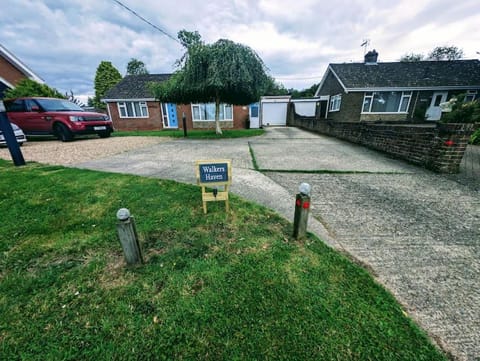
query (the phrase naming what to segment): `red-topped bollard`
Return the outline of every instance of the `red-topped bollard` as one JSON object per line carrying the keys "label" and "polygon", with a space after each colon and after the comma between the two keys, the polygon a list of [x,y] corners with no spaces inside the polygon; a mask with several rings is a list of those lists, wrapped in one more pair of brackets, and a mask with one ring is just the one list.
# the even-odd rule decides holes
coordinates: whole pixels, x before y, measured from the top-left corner
{"label": "red-topped bollard", "polygon": [[311,186],[307,183],[302,183],[299,187],[299,192],[296,196],[295,206],[294,225],[293,238],[299,239],[305,237],[307,229],[307,225],[310,207],[310,198]]}

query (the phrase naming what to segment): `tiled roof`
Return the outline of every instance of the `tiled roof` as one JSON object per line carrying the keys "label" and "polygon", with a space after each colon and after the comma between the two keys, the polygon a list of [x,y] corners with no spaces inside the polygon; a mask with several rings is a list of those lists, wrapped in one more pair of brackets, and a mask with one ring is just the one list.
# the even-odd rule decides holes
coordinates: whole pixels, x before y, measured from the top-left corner
{"label": "tiled roof", "polygon": [[448,87],[469,86],[480,87],[480,60],[457,60],[455,61],[430,61],[408,62],[396,62],[378,63],[374,65],[366,65],[363,63],[330,64],[330,67],[339,78],[347,89],[364,88],[408,88],[431,87]]}
{"label": "tiled roof", "polygon": [[145,75],[127,75],[115,86],[106,93],[104,97],[105,100],[130,99],[153,99],[154,97],[149,88],[149,84],[153,82],[161,82],[167,80],[172,74],[147,74]]}

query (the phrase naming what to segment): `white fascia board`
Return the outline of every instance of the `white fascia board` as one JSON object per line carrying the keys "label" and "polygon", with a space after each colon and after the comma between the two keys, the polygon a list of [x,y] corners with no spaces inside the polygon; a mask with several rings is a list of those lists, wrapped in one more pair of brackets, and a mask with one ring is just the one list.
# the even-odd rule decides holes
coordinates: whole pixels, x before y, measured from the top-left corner
{"label": "white fascia board", "polygon": [[348,88],[348,92],[370,92],[374,91],[378,92],[391,91],[427,91],[434,90],[432,91],[453,90],[463,90],[476,89],[480,89],[480,85],[476,86],[446,86],[424,87],[392,87],[358,88]]}
{"label": "white fascia board", "polygon": [[0,75],[0,82],[4,83],[4,84],[13,89],[15,86],[2,77]]}
{"label": "white fascia board", "polygon": [[0,55],[1,55],[6,58],[9,62],[21,71],[29,78],[41,84],[45,83],[43,79],[41,78],[36,74],[29,68],[24,64],[14,55],[3,46],[0,43]]}
{"label": "white fascia board", "polygon": [[291,99],[291,102],[294,103],[299,103],[306,102],[304,103],[312,102],[325,101],[329,100],[330,96],[326,95],[322,96],[310,98],[302,99]]}
{"label": "white fascia board", "polygon": [[260,100],[261,103],[286,103],[290,102],[291,96],[287,95],[289,96],[262,96]]}
{"label": "white fascia board", "polygon": [[330,65],[329,65],[323,76],[317,89],[314,95],[316,97],[320,96],[318,94],[324,83],[325,82],[329,71],[331,70]]}
{"label": "white fascia board", "polygon": [[116,99],[101,99],[101,101],[105,103],[114,102],[130,102],[147,101],[157,101],[157,99],[153,98],[133,98],[123,99],[120,98]]}

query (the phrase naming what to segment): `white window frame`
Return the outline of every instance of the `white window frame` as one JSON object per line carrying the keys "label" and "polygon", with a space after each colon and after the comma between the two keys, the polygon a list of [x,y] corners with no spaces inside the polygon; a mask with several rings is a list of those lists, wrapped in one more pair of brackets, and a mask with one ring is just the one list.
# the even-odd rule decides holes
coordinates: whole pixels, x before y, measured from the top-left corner
{"label": "white window frame", "polygon": [[471,102],[475,100],[477,96],[477,90],[467,90],[467,91],[464,98],[464,103],[469,102]]}
{"label": "white window frame", "polygon": [[[224,103],[221,103],[220,106],[224,108],[220,109],[220,115],[222,115],[223,113],[223,118],[218,119],[221,121],[233,121],[233,105]],[[215,105],[215,103],[194,103],[196,104],[191,104],[192,120],[196,122],[208,121],[211,122],[211,121],[215,121],[215,118],[211,119],[202,119],[195,118],[195,113],[194,108],[196,108],[198,113],[198,114],[202,114],[202,105],[204,108],[207,104],[211,104]],[[228,118],[224,117],[227,113],[227,108],[230,108],[230,117]],[[203,111],[203,115],[205,115],[205,111]]]}
{"label": "white window frame", "polygon": [[337,95],[332,96],[330,100],[329,111],[330,112],[335,112],[340,110],[341,102],[341,94],[337,94]]}
{"label": "white window frame", "polygon": [[[385,93],[391,93],[391,91],[377,92],[379,91],[374,91],[370,92],[365,92],[361,112],[363,114],[408,114],[413,92],[411,91],[402,91],[400,101],[396,112],[373,112],[371,111],[373,104],[374,99],[376,94]],[[406,110],[401,111],[403,103],[406,102]],[[368,110],[364,110],[368,99]],[[399,91],[394,91],[399,93]]]}
{"label": "white window frame", "polygon": [[[130,118],[148,118],[149,116],[148,108],[147,103],[146,101],[124,101],[122,102],[117,102],[118,111],[119,117],[123,119]],[[130,107],[132,111],[132,116],[128,116],[128,108],[127,104],[130,104]],[[137,114],[135,104],[138,104],[138,107],[140,114]],[[122,113],[123,110],[123,115]]]}

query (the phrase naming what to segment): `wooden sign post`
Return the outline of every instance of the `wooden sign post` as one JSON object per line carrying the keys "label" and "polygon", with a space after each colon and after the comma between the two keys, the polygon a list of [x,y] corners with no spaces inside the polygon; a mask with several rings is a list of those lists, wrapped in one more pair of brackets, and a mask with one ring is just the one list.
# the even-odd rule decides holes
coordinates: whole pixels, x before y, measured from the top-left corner
{"label": "wooden sign post", "polygon": [[[226,201],[226,211],[229,212],[229,205],[228,190],[232,177],[231,160],[201,160],[196,162],[196,173],[197,183],[202,189],[202,196],[203,208],[205,215],[207,212],[207,202],[212,201]],[[213,192],[207,192],[205,187],[213,187]],[[217,190],[219,186],[224,188],[222,191]]]}

